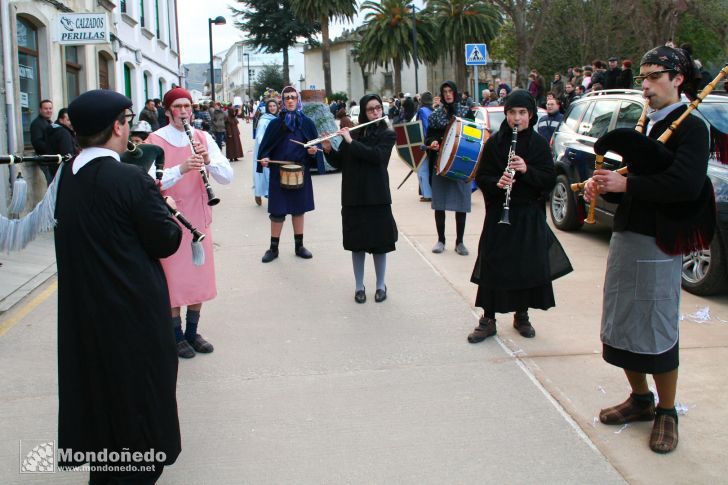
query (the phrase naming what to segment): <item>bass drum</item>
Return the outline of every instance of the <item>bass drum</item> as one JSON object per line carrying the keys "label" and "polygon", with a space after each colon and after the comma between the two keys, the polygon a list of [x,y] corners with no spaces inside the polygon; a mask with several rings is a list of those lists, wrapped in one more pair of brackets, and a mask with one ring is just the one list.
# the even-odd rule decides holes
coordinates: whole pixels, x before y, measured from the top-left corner
{"label": "bass drum", "polygon": [[489,135],[488,131],[483,126],[465,119],[456,117],[448,126],[445,137],[440,149],[437,162],[437,175],[460,181],[471,181],[475,176],[486,141]]}

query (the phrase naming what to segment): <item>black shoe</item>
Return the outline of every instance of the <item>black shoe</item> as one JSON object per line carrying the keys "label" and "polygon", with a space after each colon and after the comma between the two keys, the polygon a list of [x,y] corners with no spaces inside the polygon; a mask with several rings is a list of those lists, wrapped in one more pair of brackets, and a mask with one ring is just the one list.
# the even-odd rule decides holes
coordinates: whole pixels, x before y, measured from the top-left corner
{"label": "black shoe", "polygon": [[199,353],[210,353],[214,351],[214,347],[200,335],[196,334],[193,340],[188,340],[189,343],[194,350]]}
{"label": "black shoe", "polygon": [[304,259],[311,259],[312,257],[312,253],[303,246],[298,247],[295,252],[296,256],[300,257]]}
{"label": "black shoe", "polygon": [[357,290],[354,297],[356,302],[361,304],[366,302],[366,296],[365,289],[361,290]]}
{"label": "black shoe", "polygon": [[520,335],[526,338],[533,338],[536,334],[535,330],[531,324],[528,317],[529,316],[521,317],[514,315],[514,320],[513,324],[514,328],[518,331]]}
{"label": "black shoe", "polygon": [[497,331],[496,326],[496,319],[484,317],[480,319],[479,324],[467,338],[469,343],[477,343],[482,341],[489,337],[496,335]]}
{"label": "black shoe", "polygon": [[278,250],[273,251],[275,250],[268,249],[262,258],[262,262],[264,263],[268,263],[272,261],[277,258],[278,258],[279,254]]}
{"label": "black shoe", "polygon": [[378,302],[383,302],[387,297],[387,289],[386,284],[384,290],[381,289],[377,289],[375,293],[375,302],[380,303]]}
{"label": "black shoe", "polygon": [[177,343],[177,351],[179,357],[187,359],[195,357],[195,352],[191,345],[187,342],[188,341],[184,339]]}

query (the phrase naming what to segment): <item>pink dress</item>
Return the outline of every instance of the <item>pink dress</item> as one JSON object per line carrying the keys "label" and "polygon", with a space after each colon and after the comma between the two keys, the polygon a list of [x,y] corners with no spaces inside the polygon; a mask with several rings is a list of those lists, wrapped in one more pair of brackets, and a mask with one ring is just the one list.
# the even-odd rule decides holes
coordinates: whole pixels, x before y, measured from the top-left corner
{"label": "pink dress", "polygon": [[[193,266],[191,249],[192,233],[183,227],[183,239],[178,250],[174,255],[161,260],[169,289],[171,308],[192,305],[213,299],[217,295],[215,279],[213,243],[211,227],[212,219],[211,207],[207,203],[207,195],[199,171],[188,171],[176,184],[161,192],[166,196],[171,196],[175,201],[177,208],[195,227],[206,235],[202,242],[205,254],[205,263],[201,266]],[[165,168],[171,168],[182,163],[191,153],[189,146],[179,147],[172,145],[158,135],[151,133],[145,142],[163,147],[165,155]],[[202,146],[207,146],[203,131],[195,130],[193,136]]]}

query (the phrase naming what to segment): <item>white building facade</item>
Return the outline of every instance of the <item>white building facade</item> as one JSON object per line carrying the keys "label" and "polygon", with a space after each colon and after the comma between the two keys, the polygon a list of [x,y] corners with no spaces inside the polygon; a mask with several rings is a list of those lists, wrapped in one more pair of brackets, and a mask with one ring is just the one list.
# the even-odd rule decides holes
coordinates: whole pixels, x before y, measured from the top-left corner
{"label": "white building facade", "polygon": [[147,99],[162,99],[163,95],[174,85],[180,85],[180,64],[177,22],[177,0],[115,0],[118,5],[113,14],[116,30],[113,46],[119,59],[115,64],[114,77],[118,80],[114,89],[132,99],[135,112],[139,113]]}
{"label": "white building facade", "polygon": [[[276,64],[282,67],[283,59],[283,53],[268,54],[255,51],[246,46],[242,40],[232,45],[222,56],[222,91],[218,98],[227,103],[232,103],[237,96],[245,102],[255,96],[254,85],[257,76],[265,66]],[[299,88],[300,81],[304,78],[305,64],[302,44],[296,44],[288,50],[289,62],[289,77],[292,84]],[[278,87],[270,86],[277,89]]]}
{"label": "white building facade", "polygon": [[[157,98],[173,84],[179,84],[179,59],[177,33],[176,0],[0,0],[0,13],[3,56],[4,61],[2,94],[6,116],[1,120],[4,136],[1,151],[5,153],[32,153],[29,129],[32,121],[38,116],[40,101],[51,100],[54,107],[53,120],[61,108],[66,107],[81,93],[94,89],[111,89],[127,95],[133,100],[135,113],[140,111],[146,98]],[[96,37],[76,37],[66,43],[59,42],[64,23],[74,16],[66,14],[93,14],[95,22],[104,23]],[[20,167],[31,188],[26,209],[33,206],[45,193],[45,180],[34,163],[25,163]],[[4,213],[10,196],[8,182],[14,175],[9,167],[0,165],[0,212]]]}

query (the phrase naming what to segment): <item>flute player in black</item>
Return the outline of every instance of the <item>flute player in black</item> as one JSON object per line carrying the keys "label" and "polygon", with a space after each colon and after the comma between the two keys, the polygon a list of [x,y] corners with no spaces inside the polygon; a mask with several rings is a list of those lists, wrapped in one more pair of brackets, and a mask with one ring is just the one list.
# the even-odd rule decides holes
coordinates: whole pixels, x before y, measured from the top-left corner
{"label": "flute player in black", "polygon": [[[365,257],[367,252],[373,255],[376,277],[375,302],[383,302],[387,296],[387,288],[385,282],[386,254],[394,250],[398,235],[397,228],[391,209],[391,198],[387,168],[396,136],[383,119],[382,120],[362,128],[355,133],[349,133],[349,128],[342,128],[339,132],[343,138],[338,150],[333,150],[330,141],[321,142],[330,164],[342,170],[342,190],[341,197],[342,207],[343,247],[352,252],[352,260],[355,278],[355,301],[362,304],[367,300],[363,281]],[[378,95],[370,94],[360,99],[359,125],[383,117],[382,101]]]}

